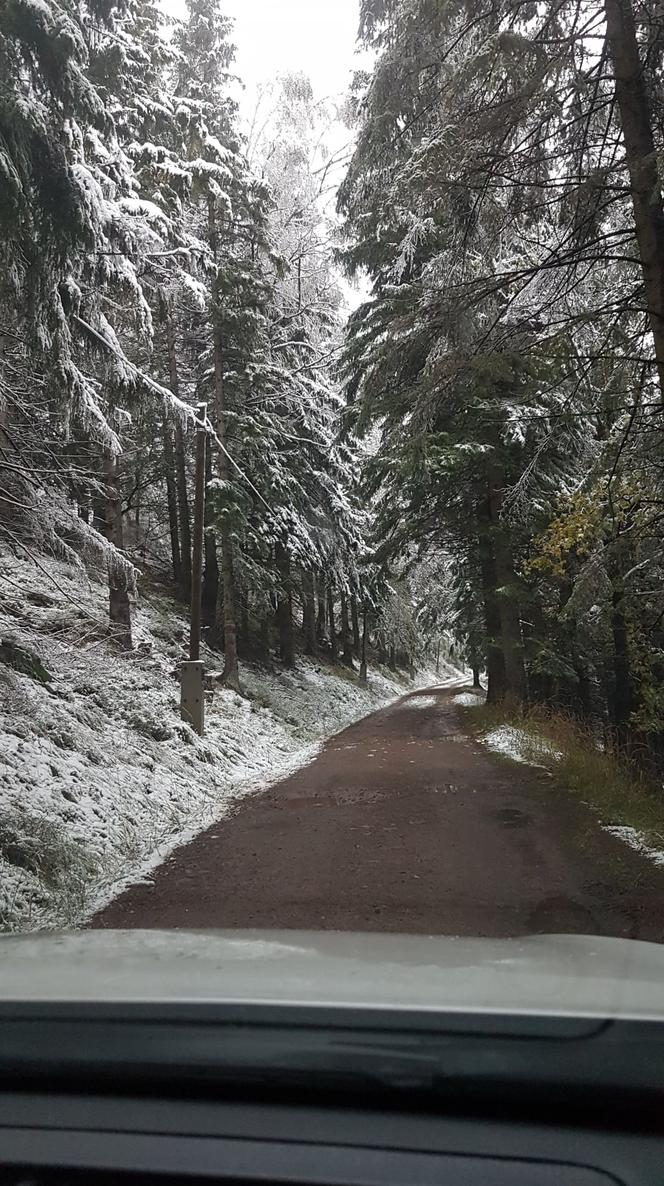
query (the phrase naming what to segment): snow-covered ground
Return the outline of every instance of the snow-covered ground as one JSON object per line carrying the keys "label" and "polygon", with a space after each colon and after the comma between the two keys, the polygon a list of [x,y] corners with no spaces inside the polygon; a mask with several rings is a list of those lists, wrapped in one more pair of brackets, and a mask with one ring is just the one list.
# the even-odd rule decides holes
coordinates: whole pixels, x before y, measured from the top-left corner
{"label": "snow-covered ground", "polygon": [[[9,639],[39,656],[50,677],[45,683],[0,661],[0,929],[19,929],[76,924],[134,875],[227,811],[233,802],[315,756],[316,743],[414,685],[372,670],[366,690],[350,677],[301,660],[293,673],[244,666],[245,698],[221,689],[210,694],[204,740],[179,719],[178,663],[186,654],[187,624],[183,613],[159,592],[143,594],[134,613],[134,652],[122,655],[106,638],[107,592],[104,584],[89,581],[81,570],[62,562],[40,560],[41,570],[27,560],[3,554],[0,587],[0,640]],[[219,656],[202,649],[211,669],[219,666]]]}
{"label": "snow-covered ground", "polygon": [[542,760],[558,760],[563,756],[547,739],[522,729],[509,725],[502,725],[485,734],[482,738],[483,743],[492,751],[508,757],[515,761],[529,764],[535,766],[540,765]]}

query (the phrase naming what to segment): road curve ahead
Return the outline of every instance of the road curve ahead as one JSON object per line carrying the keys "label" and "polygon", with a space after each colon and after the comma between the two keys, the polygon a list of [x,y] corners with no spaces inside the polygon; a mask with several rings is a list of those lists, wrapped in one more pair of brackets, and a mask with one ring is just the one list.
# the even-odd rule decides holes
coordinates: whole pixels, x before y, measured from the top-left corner
{"label": "road curve ahead", "polygon": [[155,872],[151,883],[130,888],[91,921],[92,927],[141,928],[289,928],[354,930],[503,937],[532,933],[593,933],[664,941],[664,871],[602,830],[595,816],[572,795],[555,788],[548,773],[490,756],[464,733],[451,688],[431,688],[410,694],[332,737],[314,762],[263,792],[241,801],[233,814],[178,850]]}

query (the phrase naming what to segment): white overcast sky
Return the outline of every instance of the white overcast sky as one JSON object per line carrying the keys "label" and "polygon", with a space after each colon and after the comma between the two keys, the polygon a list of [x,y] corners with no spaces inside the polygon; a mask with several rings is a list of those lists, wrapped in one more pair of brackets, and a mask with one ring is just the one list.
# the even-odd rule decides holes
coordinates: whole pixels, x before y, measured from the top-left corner
{"label": "white overcast sky", "polygon": [[[233,39],[237,49],[234,68],[246,87],[238,97],[242,114],[249,123],[255,111],[256,87],[283,72],[302,71],[309,77],[316,99],[343,97],[347,91],[355,68],[369,68],[369,58],[365,50],[356,56],[357,31],[359,23],[359,0],[221,0],[220,7],[235,23]],[[349,138],[349,131],[339,123],[330,128],[328,135],[328,150],[341,156]],[[186,0],[161,0],[165,10],[181,17],[186,15]],[[343,281],[349,307],[356,305],[364,293],[364,285],[352,289]],[[332,180],[335,184],[341,178],[343,166],[342,159]]]}
{"label": "white overcast sky", "polygon": [[359,17],[359,0],[225,0],[220,7],[235,19],[235,35],[238,73],[250,87],[284,71],[301,70],[309,75],[317,98],[339,94],[347,89],[353,69],[353,60]]}
{"label": "white overcast sky", "polygon": [[[254,94],[256,85],[287,71],[302,70],[311,80],[316,98],[340,95],[346,91],[354,69],[360,62],[353,62],[359,18],[359,0],[221,0],[220,8],[235,20],[234,40],[237,47],[236,70],[247,86],[248,94]],[[162,0],[165,9],[179,16],[185,15],[185,0]]]}

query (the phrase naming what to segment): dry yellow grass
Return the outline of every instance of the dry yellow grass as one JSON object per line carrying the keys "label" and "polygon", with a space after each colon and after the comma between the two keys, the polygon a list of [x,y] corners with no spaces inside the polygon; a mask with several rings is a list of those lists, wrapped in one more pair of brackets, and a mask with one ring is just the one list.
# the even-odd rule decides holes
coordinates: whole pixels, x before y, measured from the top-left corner
{"label": "dry yellow grass", "polygon": [[603,824],[632,827],[643,833],[647,843],[664,849],[664,791],[655,786],[630,764],[620,760],[613,750],[605,747],[602,739],[569,715],[538,706],[523,707],[507,702],[494,706],[465,709],[467,725],[479,737],[502,725],[513,726],[523,734],[523,758],[548,767],[560,785],[575,792],[596,810]]}

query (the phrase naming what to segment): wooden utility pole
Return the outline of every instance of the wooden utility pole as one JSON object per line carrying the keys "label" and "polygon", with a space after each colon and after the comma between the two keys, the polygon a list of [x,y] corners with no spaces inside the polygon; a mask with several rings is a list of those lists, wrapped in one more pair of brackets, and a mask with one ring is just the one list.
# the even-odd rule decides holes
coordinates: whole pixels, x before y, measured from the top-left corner
{"label": "wooden utility pole", "polygon": [[200,405],[197,410],[195,489],[194,522],[191,585],[191,603],[189,661],[182,664],[181,679],[181,715],[201,736],[204,732],[204,703],[203,664],[200,658],[201,608],[205,506],[205,472],[207,435],[206,431],[207,405]]}
{"label": "wooden utility pole", "polygon": [[[222,613],[218,614],[217,633],[223,628],[224,656],[223,684],[241,694],[237,647],[236,588],[234,571],[235,565],[235,549],[229,516],[224,514],[220,526],[223,601],[220,606]],[[218,473],[225,490],[229,488],[231,479],[230,456],[226,445],[227,413],[224,388],[224,348],[220,315],[221,298],[218,273],[214,283],[212,317],[214,396],[212,420],[214,425],[218,447]],[[215,265],[218,261],[219,246],[217,232],[215,199],[211,193],[208,197],[208,227],[209,241]]]}

